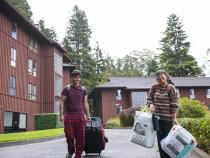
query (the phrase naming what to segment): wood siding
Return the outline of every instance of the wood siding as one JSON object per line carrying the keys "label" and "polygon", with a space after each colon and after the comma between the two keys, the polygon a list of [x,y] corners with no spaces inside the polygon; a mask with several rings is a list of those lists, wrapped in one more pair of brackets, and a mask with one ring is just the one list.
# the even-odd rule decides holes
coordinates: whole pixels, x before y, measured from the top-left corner
{"label": "wood siding", "polygon": [[44,84],[43,85],[43,111],[44,113],[49,112],[53,112],[54,110],[54,53],[54,49],[48,46],[43,46],[43,80]]}
{"label": "wood siding", "polygon": [[116,116],[117,114],[116,108],[115,105],[118,104],[124,109],[126,106],[127,108],[128,102],[127,95],[126,93],[122,93],[122,99],[120,100],[116,100],[116,89],[102,89],[102,113],[103,119],[102,117],[103,123],[103,124],[107,124],[106,123],[108,120],[109,119]]}
{"label": "wood siding", "polygon": [[[0,106],[2,106],[1,111],[1,115],[0,132],[3,133],[3,129],[4,127],[3,123],[4,119],[4,112],[8,111],[26,113],[28,118],[27,123],[27,130],[34,130],[34,120],[33,115],[36,113],[40,113],[40,71],[37,71],[37,75],[38,76],[34,77],[28,74],[28,59],[29,57],[37,62],[37,70],[40,70],[40,53],[39,49],[37,53],[31,52],[28,47],[29,39],[29,35],[25,32],[17,25],[17,39],[13,39],[11,36],[12,21],[10,21],[7,17],[0,13],[0,68],[0,75],[1,73],[0,81]],[[28,101],[28,83],[33,83],[36,87],[36,101]],[[9,96],[9,80],[10,76],[14,76],[16,79],[16,87],[15,96]],[[16,67],[12,67],[10,64],[11,47],[16,49]]]}
{"label": "wood siding", "polygon": [[[4,133],[4,112],[17,112],[26,114],[27,122],[27,130],[34,130],[34,115],[38,113],[49,113],[54,111],[54,102],[55,98],[54,91],[54,78],[55,74],[54,69],[54,54],[57,50],[55,45],[50,43],[47,39],[39,39],[44,37],[39,34],[41,33],[34,32],[34,27],[31,32],[30,24],[25,25],[28,27],[23,27],[24,24],[19,24],[19,21],[14,21],[21,18],[13,18],[14,16],[4,14],[5,10],[0,7],[0,133]],[[36,101],[28,100],[28,82],[36,86]],[[28,58],[29,58],[36,62],[36,78],[28,73]],[[14,76],[16,79],[16,92],[15,96],[10,96],[9,89],[10,76]],[[29,39],[32,34],[36,38],[37,42],[37,48],[35,52],[29,48]],[[12,67],[10,64],[11,48],[16,48],[16,67]],[[12,38],[11,34],[12,26],[13,22],[17,23],[17,39]],[[66,75],[66,80],[71,80],[67,77]],[[62,55],[64,52],[59,51]]]}

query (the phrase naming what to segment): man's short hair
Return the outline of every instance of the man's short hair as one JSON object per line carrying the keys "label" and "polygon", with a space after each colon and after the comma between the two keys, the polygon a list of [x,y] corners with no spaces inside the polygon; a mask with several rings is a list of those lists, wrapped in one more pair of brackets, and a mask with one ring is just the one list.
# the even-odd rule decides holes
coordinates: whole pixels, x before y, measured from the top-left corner
{"label": "man's short hair", "polygon": [[76,76],[81,76],[82,75],[80,70],[76,70],[76,69],[72,71],[71,76],[75,77]]}

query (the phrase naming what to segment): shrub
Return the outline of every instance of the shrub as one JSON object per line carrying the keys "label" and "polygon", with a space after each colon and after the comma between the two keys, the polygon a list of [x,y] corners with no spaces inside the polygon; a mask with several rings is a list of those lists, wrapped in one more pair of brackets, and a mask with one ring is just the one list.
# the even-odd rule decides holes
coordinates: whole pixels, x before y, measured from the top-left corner
{"label": "shrub", "polygon": [[146,105],[142,107],[141,110],[143,112],[149,112],[150,111],[147,105]]}
{"label": "shrub", "polygon": [[134,122],[134,115],[132,114],[126,114],[122,112],[119,114],[120,122],[121,126],[124,127],[128,127],[133,126]]}
{"label": "shrub", "polygon": [[42,114],[36,114],[35,117],[35,129],[37,130],[50,129],[59,128],[63,127],[63,125],[60,121],[60,115],[56,113],[46,113]]}
{"label": "shrub", "polygon": [[201,101],[191,99],[184,97],[185,98],[181,98],[179,102],[180,107],[179,110],[179,117],[182,118],[194,118],[203,117],[208,113],[207,106],[200,102]]}
{"label": "shrub", "polygon": [[210,154],[210,121],[210,114],[207,114],[206,117],[200,118],[180,118],[179,121],[180,125],[188,130],[196,139],[198,143],[198,147],[201,149],[202,149],[209,154]]}
{"label": "shrub", "polygon": [[115,117],[117,118],[111,118],[111,119],[107,121],[106,126],[106,128],[111,129],[116,128],[120,128],[121,127],[119,117]]}

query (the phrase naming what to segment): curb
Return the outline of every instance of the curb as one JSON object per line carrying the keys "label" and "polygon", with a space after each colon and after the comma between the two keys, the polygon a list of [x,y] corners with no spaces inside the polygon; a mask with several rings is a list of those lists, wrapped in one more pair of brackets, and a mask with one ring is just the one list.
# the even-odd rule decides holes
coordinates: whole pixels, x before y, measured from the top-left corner
{"label": "curb", "polygon": [[195,147],[193,151],[195,152],[203,158],[210,158],[210,154],[209,156],[207,153],[196,147],[196,149]]}
{"label": "curb", "polygon": [[60,136],[52,137],[38,139],[32,140],[20,141],[14,142],[10,142],[0,143],[0,148],[9,147],[21,145],[30,144],[44,142],[52,140],[57,140],[58,139],[65,138],[65,136],[63,135]]}

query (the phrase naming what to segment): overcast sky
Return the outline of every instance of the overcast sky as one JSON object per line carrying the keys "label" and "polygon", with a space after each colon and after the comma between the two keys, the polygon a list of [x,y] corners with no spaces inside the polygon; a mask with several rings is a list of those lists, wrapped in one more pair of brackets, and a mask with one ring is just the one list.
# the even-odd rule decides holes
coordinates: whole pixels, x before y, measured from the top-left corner
{"label": "overcast sky", "polygon": [[187,40],[191,42],[190,54],[194,56],[199,63],[201,65],[207,49],[210,48],[210,0],[27,0],[31,8],[35,22],[40,19],[44,19],[47,27],[54,27],[61,42],[64,37],[68,21],[72,13],[73,6],[77,4],[79,8],[85,11],[91,30],[93,31],[91,41],[93,47],[97,40],[102,50],[113,57],[121,57],[135,50],[141,51],[144,49],[148,49],[158,53],[158,48],[160,47],[159,42],[163,35],[161,34],[166,28],[167,17],[174,12],[182,21],[183,26],[184,25],[183,29],[188,36]]}

